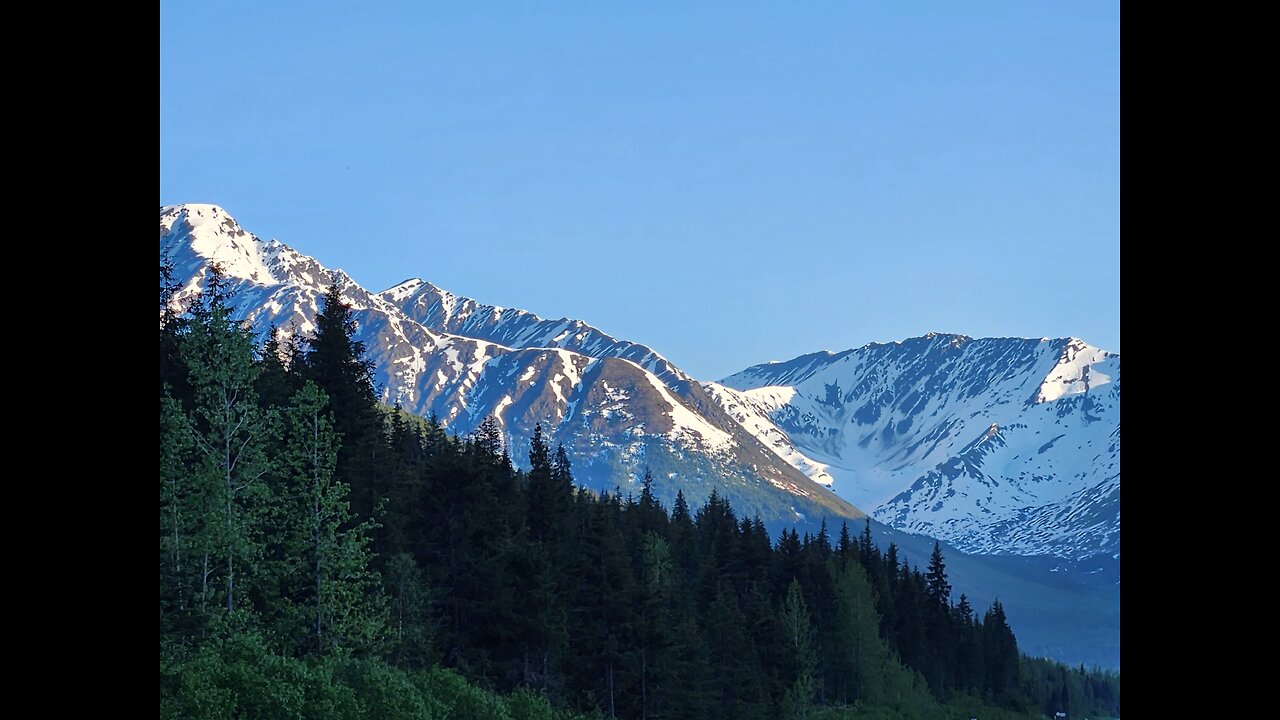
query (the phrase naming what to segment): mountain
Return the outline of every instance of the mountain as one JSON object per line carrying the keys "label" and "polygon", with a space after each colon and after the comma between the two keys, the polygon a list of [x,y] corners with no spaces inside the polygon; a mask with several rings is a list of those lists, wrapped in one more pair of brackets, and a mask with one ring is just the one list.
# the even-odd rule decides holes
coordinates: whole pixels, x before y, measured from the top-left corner
{"label": "mountain", "polygon": [[705,383],[706,391],[747,430],[795,468],[863,507],[872,508],[874,517],[895,528],[940,538],[967,552],[1084,559],[1099,556],[1120,557],[1120,358],[1077,339],[970,338],[962,335],[931,334],[918,338],[833,353],[823,352],[751,367],[716,383]]}
{"label": "mountain", "polygon": [[357,339],[365,343],[383,399],[422,416],[434,414],[453,432],[469,433],[491,415],[503,426],[512,458],[521,463],[535,425],[541,423],[552,444],[563,443],[574,464],[575,479],[597,489],[629,488],[650,468],[656,494],[669,504],[680,489],[695,507],[715,489],[748,516],[757,514],[772,527],[815,524],[821,517],[860,519],[865,514],[777,456],[732,418],[703,387],[649,347],[618,340],[580,321],[543,319],[528,312],[494,307],[456,296],[418,279],[375,293],[364,289],[342,270],[333,271],[276,240],[265,241],[245,231],[225,210],[214,205],[187,204],[160,208],[160,254],[173,265],[181,302],[199,290],[211,264],[216,262],[231,282],[230,302],[261,336],[274,324],[286,335],[309,333],[326,287],[333,280],[353,309]]}
{"label": "mountain", "polygon": [[[926,528],[955,541],[944,548],[953,585],[980,608],[999,596],[1024,652],[1074,663],[1119,667],[1118,451],[1119,358],[1074,341],[982,340],[939,335],[756,366],[718,383],[699,383],[650,347],[618,339],[575,319],[548,320],[521,310],[485,305],[414,278],[377,293],[275,240],[256,238],[218,206],[189,204],[160,208],[160,255],[173,264],[181,303],[198,291],[214,261],[229,279],[233,307],[261,335],[274,323],[286,334],[308,334],[328,284],[335,280],[353,313],[384,400],[421,415],[436,414],[452,432],[468,433],[490,414],[504,426],[512,459],[522,463],[536,422],[569,451],[576,481],[598,489],[631,489],[649,466],[658,495],[668,506],[679,488],[696,508],[714,488],[743,516],[760,515],[775,536],[783,525],[813,531],[824,517],[834,537],[842,520],[865,517],[849,497],[900,529],[871,520],[877,544],[897,543],[900,558],[926,564],[934,542]],[[1094,541],[1116,552],[1090,555]]]}

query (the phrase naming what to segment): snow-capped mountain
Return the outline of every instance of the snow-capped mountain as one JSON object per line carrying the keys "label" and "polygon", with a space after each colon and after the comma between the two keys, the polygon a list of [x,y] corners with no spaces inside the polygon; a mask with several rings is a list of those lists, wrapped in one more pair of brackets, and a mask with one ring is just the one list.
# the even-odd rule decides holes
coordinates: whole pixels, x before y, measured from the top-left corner
{"label": "snow-capped mountain", "polygon": [[227,274],[238,315],[263,334],[271,324],[307,336],[328,284],[335,280],[352,308],[384,399],[421,415],[436,413],[453,432],[468,433],[490,414],[505,427],[513,460],[527,457],[527,439],[538,421],[570,452],[577,480],[600,489],[627,488],[650,466],[659,495],[669,502],[680,488],[695,506],[715,488],[744,516],[758,514],[773,528],[863,516],[850,500],[904,533],[874,522],[877,541],[897,543],[901,556],[919,564],[929,556],[935,534],[974,555],[946,552],[953,584],[980,606],[999,596],[1026,652],[1077,662],[1119,665],[1119,358],[1075,340],[972,339],[942,334],[756,366],[717,383],[699,383],[651,348],[612,337],[580,321],[542,319],[528,312],[483,305],[415,278],[378,293],[275,240],[265,241],[245,231],[223,210],[211,204],[161,207],[160,254],[174,265],[181,302],[200,288],[213,261]]}
{"label": "snow-capped mountain", "polygon": [[827,485],[893,527],[941,538],[968,552],[1055,556],[1078,559],[1099,555],[1120,556],[1120,358],[1073,338],[1036,340],[1015,338],[974,339],[958,335],[932,335],[835,353],[817,353],[749,368],[718,383],[705,383],[706,390],[737,420],[779,456],[816,481]]}
{"label": "snow-capped mountain", "polygon": [[547,320],[522,310],[489,306],[414,278],[376,294],[276,240],[264,241],[243,230],[224,210],[210,204],[162,207],[160,255],[173,263],[185,297],[198,289],[212,261],[232,279],[236,310],[262,334],[272,324],[306,336],[330,279],[337,280],[354,313],[385,399],[420,415],[436,414],[452,431],[467,433],[492,414],[507,431],[513,458],[522,459],[535,422],[569,450],[578,479],[601,489],[628,484],[650,467],[665,498],[680,488],[694,501],[717,487],[745,512],[776,523],[823,516],[860,517],[852,502],[894,528],[939,537],[968,552],[1081,558],[1119,554],[1119,357],[1075,340],[979,339],[939,334],[834,353],[817,353],[749,368],[722,381],[699,383],[650,347],[614,338],[576,319]]}
{"label": "snow-capped mountain", "polygon": [[411,280],[379,293],[368,292],[343,271],[335,271],[277,241],[264,241],[242,229],[225,210],[213,205],[187,204],[160,208],[160,255],[174,266],[175,278],[183,284],[178,303],[200,290],[212,262],[232,281],[231,300],[237,311],[261,335],[274,323],[284,333],[308,334],[329,282],[337,282],[357,321],[357,338],[365,343],[384,400],[420,415],[436,414],[452,432],[468,433],[490,415],[505,427],[512,457],[518,462],[527,454],[527,440],[537,422],[570,453],[577,481],[602,489],[625,488],[651,468],[657,494],[670,502],[679,488],[696,504],[716,489],[747,517],[756,514],[773,525],[828,517],[861,518],[861,511],[783,461],[728,415],[703,387],[649,347],[615,339],[579,321],[543,319],[525,311],[497,308],[456,296],[421,280]]}

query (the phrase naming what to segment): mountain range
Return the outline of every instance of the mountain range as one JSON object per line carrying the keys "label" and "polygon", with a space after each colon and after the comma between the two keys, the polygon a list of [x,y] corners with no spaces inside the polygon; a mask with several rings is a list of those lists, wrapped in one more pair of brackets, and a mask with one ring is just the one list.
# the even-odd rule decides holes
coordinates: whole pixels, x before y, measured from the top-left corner
{"label": "mountain range", "polygon": [[578,482],[598,489],[631,488],[650,470],[657,495],[669,504],[680,489],[696,504],[715,490],[748,516],[758,515],[773,528],[822,517],[859,519],[865,513],[783,460],[732,417],[696,382],[651,348],[616,339],[583,323],[569,320],[548,321],[525,311],[484,305],[415,279],[378,293],[368,292],[342,270],[332,271],[276,240],[264,241],[244,231],[234,219],[218,206],[188,204],[161,209],[161,257],[171,262],[180,283],[179,302],[198,291],[211,263],[217,263],[231,283],[230,296],[238,314],[263,335],[274,324],[286,335],[311,333],[314,317],[330,282],[336,282],[353,310],[357,338],[365,344],[384,400],[421,416],[436,415],[452,432],[469,433],[490,415],[504,428],[511,457],[520,462],[536,425],[541,424],[550,442],[566,446]]}
{"label": "mountain range", "polygon": [[789,361],[754,366],[706,388],[746,428],[817,482],[836,485],[842,495],[873,511],[874,517],[896,528],[942,538],[966,552],[1045,555],[1082,560],[1096,554],[1118,556],[1120,549],[1120,358],[1075,339],[970,338],[958,335],[933,334],[841,352],[808,354]]}
{"label": "mountain range", "polygon": [[[681,489],[695,507],[714,490],[731,501],[741,515],[759,515],[771,529],[858,520],[870,513],[880,528],[921,562],[935,537],[978,559],[957,561],[992,594],[1025,598],[1026,614],[1060,603],[1051,593],[1104,592],[1108,606],[1100,637],[1108,644],[1114,619],[1114,651],[1064,654],[1118,666],[1119,502],[1119,357],[1076,339],[973,338],[941,333],[757,365],[715,382],[695,380],[651,347],[613,337],[577,319],[548,320],[523,310],[486,305],[415,278],[376,293],[279,241],[256,238],[217,205],[185,204],[160,208],[160,252],[182,284],[179,303],[198,292],[213,262],[231,282],[230,298],[238,314],[262,336],[275,324],[284,336],[309,333],[326,288],[335,282],[350,305],[384,401],[416,414],[437,416],[452,432],[469,433],[490,415],[503,427],[512,459],[522,460],[535,425],[568,450],[577,482],[599,489],[630,491],[649,470],[658,496],[668,504]],[[1017,599],[1008,607],[1013,621],[1020,608]]]}

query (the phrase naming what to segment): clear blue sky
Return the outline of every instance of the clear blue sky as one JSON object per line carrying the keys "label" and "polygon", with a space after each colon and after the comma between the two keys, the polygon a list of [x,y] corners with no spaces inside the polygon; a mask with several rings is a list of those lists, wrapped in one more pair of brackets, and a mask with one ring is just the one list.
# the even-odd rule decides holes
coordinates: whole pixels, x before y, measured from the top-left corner
{"label": "clear blue sky", "polygon": [[713,380],[758,362],[941,331],[981,336],[1076,336],[1119,351],[1119,3],[589,2],[419,3],[162,1],[160,12],[160,201],[220,203],[254,234],[280,239],[377,291],[413,275],[488,303],[583,319],[616,336],[649,344],[696,376]]}

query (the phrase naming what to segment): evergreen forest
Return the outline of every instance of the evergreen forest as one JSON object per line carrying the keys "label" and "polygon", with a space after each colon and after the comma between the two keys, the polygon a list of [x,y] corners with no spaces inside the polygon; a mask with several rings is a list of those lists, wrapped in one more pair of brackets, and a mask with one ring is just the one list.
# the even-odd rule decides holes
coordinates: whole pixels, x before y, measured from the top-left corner
{"label": "evergreen forest", "polygon": [[213,267],[200,294],[179,307],[170,268],[160,267],[160,710],[162,718],[582,718],[763,720],[777,718],[966,718],[1113,717],[1120,713],[1119,674],[1022,656],[999,601],[982,608],[953,593],[940,546],[921,569],[875,541],[868,522],[771,537],[759,518],[741,517],[718,495],[664,505],[652,495],[649,477],[607,493],[576,486],[568,454],[535,431],[527,458],[508,457],[500,423],[490,417],[467,438],[449,434],[436,418],[419,418],[381,404],[347,305],[332,286],[309,334],[271,332],[261,345],[230,308],[228,281]]}

